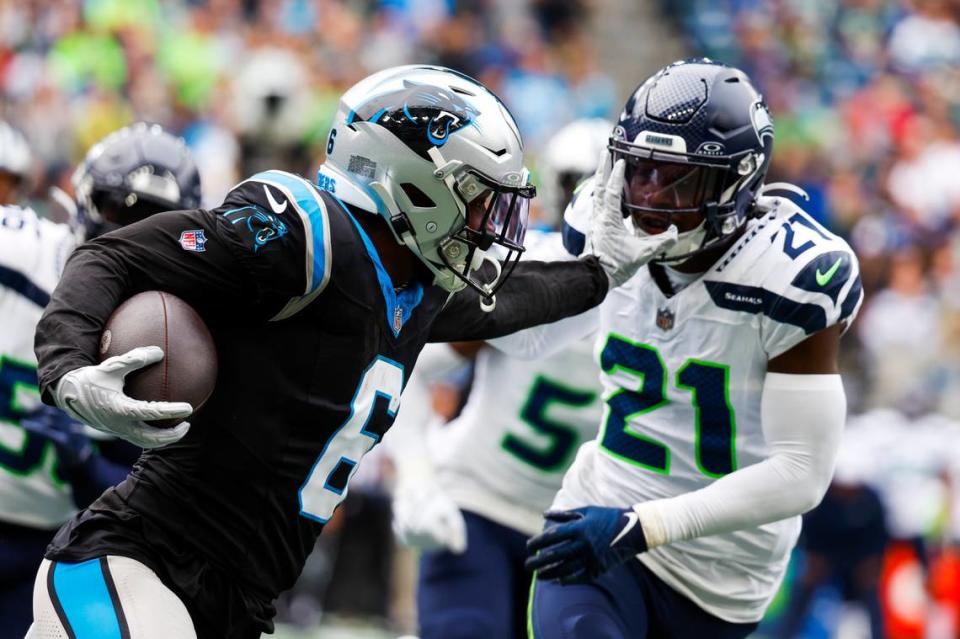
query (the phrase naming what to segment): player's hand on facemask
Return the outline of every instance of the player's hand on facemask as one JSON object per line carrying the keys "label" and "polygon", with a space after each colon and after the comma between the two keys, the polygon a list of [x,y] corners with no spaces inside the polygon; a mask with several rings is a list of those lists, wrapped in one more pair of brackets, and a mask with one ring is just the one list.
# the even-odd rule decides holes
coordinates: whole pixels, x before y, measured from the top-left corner
{"label": "player's hand on facemask", "polygon": [[398,540],[405,545],[423,550],[445,549],[456,554],[462,553],[466,548],[467,538],[465,521],[458,505],[433,482],[423,484],[417,488],[400,488],[395,495],[393,505],[393,530]]}
{"label": "player's hand on facemask", "polygon": [[193,413],[190,404],[183,402],[157,402],[136,400],[124,394],[124,379],[129,373],[160,361],[164,358],[163,349],[154,346],[136,348],[124,354],[109,358],[98,365],[81,367],[68,372],[58,382],[53,394],[57,405],[73,417],[98,430],[115,435],[143,448],[159,447],[180,440],[189,429],[189,423],[183,422],[172,428],[161,428],[145,423],[146,420],[183,419]]}
{"label": "player's hand on facemask", "polygon": [[676,226],[672,225],[664,232],[654,235],[634,235],[625,223],[621,207],[624,187],[625,161],[619,158],[611,168],[609,154],[605,154],[596,173],[590,231],[587,240],[587,252],[596,256],[607,274],[612,288],[622,285],[634,275],[639,269],[653,258],[672,247],[677,242],[678,232]]}
{"label": "player's hand on facemask", "polygon": [[528,570],[537,571],[537,578],[544,580],[558,580],[561,584],[589,582],[614,567],[647,550],[647,545],[641,524],[634,510],[603,507],[585,507],[566,511],[553,511],[545,513],[547,524],[544,531],[527,542],[529,556],[524,564]]}

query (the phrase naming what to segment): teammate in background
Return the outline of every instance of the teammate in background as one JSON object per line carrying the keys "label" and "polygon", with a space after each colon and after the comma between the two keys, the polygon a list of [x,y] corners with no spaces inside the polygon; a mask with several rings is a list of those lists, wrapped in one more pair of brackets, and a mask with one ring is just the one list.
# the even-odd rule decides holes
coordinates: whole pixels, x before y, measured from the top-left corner
{"label": "teammate in background", "polygon": [[[780,584],[800,528],[800,514],[818,505],[830,481],[847,406],[836,360],[840,336],[855,316],[862,299],[857,260],[848,246],[789,201],[764,194],[784,185],[763,185],[773,146],[773,125],[765,103],[741,71],[703,58],[670,64],[640,86],[628,100],[610,142],[610,153],[589,196],[577,198],[567,219],[577,228],[576,213],[625,214],[642,236],[654,237],[673,224],[680,229],[679,241],[609,296],[600,308],[598,351],[606,408],[598,439],[582,446],[552,506],[544,532],[530,541],[528,567],[538,572],[531,596],[530,636],[539,638],[686,637],[739,638],[751,634]],[[527,343],[554,346],[546,326],[513,338],[520,349]]]}
{"label": "teammate in background", "polygon": [[0,119],[0,206],[16,204],[21,200],[31,166],[31,152],[28,144],[22,133],[6,122]]}
{"label": "teammate in background", "polygon": [[[519,360],[479,342],[428,346],[421,355],[418,366],[404,393],[404,407],[390,436],[398,473],[394,502],[394,527],[401,542],[422,549],[417,594],[420,639],[495,637],[505,639],[525,637],[530,574],[523,567],[526,540],[543,528],[543,512],[550,504],[579,444],[594,438],[601,411],[599,382],[592,359],[592,340],[588,337],[555,355],[538,361]],[[563,128],[548,142],[540,172],[548,219],[557,226],[577,184],[594,173],[614,124],[600,119],[574,121]],[[473,386],[461,416],[445,426],[429,456],[426,444],[430,405],[429,395],[410,397],[426,384],[420,364],[438,371],[465,362],[457,353],[476,359]],[[524,259],[556,260],[573,259],[565,249],[559,232],[528,232]]]}
{"label": "teammate in background", "polygon": [[548,140],[539,163],[540,186],[537,196],[547,225],[559,230],[565,208],[572,201],[575,189],[594,173],[606,146],[613,123],[602,118],[584,118],[567,124]]}
{"label": "teammate in background", "polygon": [[[0,335],[0,617],[4,624],[4,637],[22,637],[30,625],[32,592],[36,569],[57,528],[109,487],[124,479],[140,450],[121,440],[99,437],[95,447],[81,424],[54,408],[40,406],[33,341],[37,323],[78,236],[95,236],[107,226],[142,218],[158,210],[193,207],[198,201],[200,179],[183,142],[156,127],[137,125],[114,133],[92,149],[76,173],[77,207],[88,223],[79,230],[38,217],[32,210],[12,206],[0,207],[0,315],[3,319]],[[0,158],[7,151],[0,140]]]}
{"label": "teammate in background", "polygon": [[[73,255],[37,330],[42,395],[93,426],[148,448],[129,477],[68,523],[54,538],[36,580],[32,637],[55,637],[96,622],[132,639],[191,636],[244,639],[272,631],[275,596],[292,585],[323,526],[343,498],[359,462],[392,423],[406,378],[426,341],[484,340],[586,311],[676,239],[676,231],[642,239],[629,233],[619,212],[594,224],[594,254],[570,262],[514,264],[521,251],[529,201],[535,195],[522,162],[522,141],[512,117],[498,98],[471,78],[439,67],[409,66],[385,70],[361,81],[342,97],[316,186],[293,174],[267,170],[237,185],[216,210],[170,211],[88,242]],[[164,357],[159,347],[138,348],[96,366],[95,354],[105,320],[123,299],[148,289],[163,289],[184,299],[201,314],[218,344],[219,376],[212,397],[192,421],[164,430],[144,420],[186,418],[193,410],[188,404],[139,402],[122,394],[123,376]],[[488,253],[496,244],[505,253],[503,264]]]}

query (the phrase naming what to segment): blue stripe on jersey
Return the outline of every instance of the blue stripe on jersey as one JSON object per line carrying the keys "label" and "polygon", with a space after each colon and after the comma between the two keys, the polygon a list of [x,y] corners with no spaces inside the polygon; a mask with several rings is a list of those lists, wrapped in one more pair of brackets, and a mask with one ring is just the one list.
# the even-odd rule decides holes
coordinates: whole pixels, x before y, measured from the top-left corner
{"label": "blue stripe on jersey", "polygon": [[326,248],[325,236],[327,232],[324,222],[324,213],[319,202],[319,193],[303,178],[275,170],[271,170],[256,174],[249,180],[275,184],[283,187],[293,195],[295,205],[308,216],[312,232],[313,264],[312,277],[307,295],[317,290],[325,280]]}
{"label": "blue stripe on jersey", "polygon": [[94,559],[75,564],[54,562],[49,569],[53,571],[53,584],[56,596],[73,631],[76,639],[121,639],[121,625],[103,573],[100,559]]}
{"label": "blue stripe on jersey", "polygon": [[861,281],[859,275],[854,281],[841,306],[840,313],[840,320],[843,321],[849,318],[856,308],[861,299],[863,294]]}
{"label": "blue stripe on jersey", "polygon": [[[342,201],[334,195],[330,194],[338,202],[357,230],[369,256],[374,265],[386,306],[387,323],[396,338],[399,334],[401,328],[410,318],[414,309],[422,300],[424,293],[422,285],[417,282],[413,282],[404,290],[398,294],[383,264],[375,247],[367,234]],[[399,327],[395,321],[394,312],[400,310]]]}
{"label": "blue stripe on jersey", "polygon": [[585,234],[577,230],[564,219],[561,231],[562,237],[562,241],[565,248],[572,256],[577,257],[582,253],[585,247]]}
{"label": "blue stripe on jersey", "polygon": [[[819,255],[808,263],[795,277],[791,283],[795,287],[811,292],[826,294],[836,304],[841,291],[851,275],[852,269],[852,262],[851,255],[845,251],[832,251]],[[823,279],[827,280],[821,285],[820,283]]]}
{"label": "blue stripe on jersey", "polygon": [[46,306],[50,300],[49,294],[30,280],[27,276],[20,272],[6,266],[0,265],[0,285],[10,289],[34,303],[42,308]]}
{"label": "blue stripe on jersey", "polygon": [[704,281],[707,290],[716,305],[729,310],[763,314],[778,322],[789,324],[802,328],[808,335],[826,328],[827,318],[824,310],[820,305],[796,302],[766,289],[758,287],[711,281]]}

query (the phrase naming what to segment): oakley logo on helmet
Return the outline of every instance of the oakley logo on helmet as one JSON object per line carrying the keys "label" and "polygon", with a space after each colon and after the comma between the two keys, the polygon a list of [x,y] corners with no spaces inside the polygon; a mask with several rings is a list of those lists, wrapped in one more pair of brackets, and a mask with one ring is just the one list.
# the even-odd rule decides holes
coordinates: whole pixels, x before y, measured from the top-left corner
{"label": "oakley logo on helmet", "polygon": [[706,155],[725,155],[725,149],[724,145],[718,142],[705,142],[700,145],[696,151],[697,154]]}

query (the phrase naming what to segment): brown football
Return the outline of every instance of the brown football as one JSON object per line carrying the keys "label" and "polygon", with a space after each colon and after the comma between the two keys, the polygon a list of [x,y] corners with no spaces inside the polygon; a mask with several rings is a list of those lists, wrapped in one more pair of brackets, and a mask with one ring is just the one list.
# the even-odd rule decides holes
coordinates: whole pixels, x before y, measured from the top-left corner
{"label": "brown football", "polygon": [[[162,291],[147,291],[133,296],[121,304],[108,319],[101,339],[99,353],[101,361],[140,346],[158,346],[164,350],[164,359],[128,375],[125,381],[125,394],[140,400],[189,402],[197,412],[212,394],[217,376],[217,355],[212,337],[206,325],[194,309],[178,297]],[[159,420],[150,423],[165,428],[174,426],[184,420]]]}

